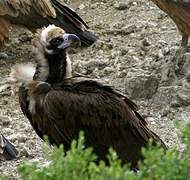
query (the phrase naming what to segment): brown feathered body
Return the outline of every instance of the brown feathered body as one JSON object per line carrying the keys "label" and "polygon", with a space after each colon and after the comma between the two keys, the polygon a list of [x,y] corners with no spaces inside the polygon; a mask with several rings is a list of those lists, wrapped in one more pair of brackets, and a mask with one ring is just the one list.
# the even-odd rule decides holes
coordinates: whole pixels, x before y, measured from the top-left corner
{"label": "brown feathered body", "polygon": [[[117,92],[110,87],[93,80],[80,77],[71,77],[71,67],[66,47],[66,41],[70,41],[68,36],[64,35],[64,40],[60,46],[56,37],[58,36],[60,42],[60,33],[65,33],[54,28],[51,31],[46,33],[55,37],[45,39],[52,39],[47,44],[48,50],[44,50],[42,43],[36,42],[36,48],[38,49],[37,56],[38,65],[33,80],[25,82],[20,88],[19,93],[19,99],[21,108],[24,114],[29,120],[38,135],[43,139],[43,135],[47,135],[51,144],[55,144],[57,145],[64,144],[65,149],[68,150],[73,139],[77,139],[80,131],[84,131],[86,140],[84,145],[93,147],[94,151],[97,155],[99,159],[107,161],[106,156],[110,147],[114,149],[123,163],[131,163],[132,167],[136,167],[138,160],[142,160],[141,148],[146,146],[150,138],[152,138],[154,143],[159,143],[165,148],[166,148],[164,144],[157,135],[148,128],[146,122],[137,111],[137,106],[125,96]],[[12,74],[12,75],[18,72],[18,67]],[[63,49],[58,51],[61,46]]]}
{"label": "brown feathered body", "polygon": [[55,24],[55,25],[65,29],[66,32],[73,33],[77,35],[81,39],[82,43],[86,45],[90,45],[95,42],[97,38],[92,32],[88,30],[88,26],[74,11],[64,4],[62,0],[1,0],[0,3],[0,42],[9,37],[8,36],[8,30],[11,22],[13,24],[23,25],[27,27],[32,31],[39,28],[46,26],[50,24]]}
{"label": "brown feathered body", "polygon": [[174,21],[178,28],[182,36],[182,44],[183,46],[187,46],[188,42],[188,38],[190,35],[190,0],[150,0],[153,2],[162,10],[170,16],[173,21]]}

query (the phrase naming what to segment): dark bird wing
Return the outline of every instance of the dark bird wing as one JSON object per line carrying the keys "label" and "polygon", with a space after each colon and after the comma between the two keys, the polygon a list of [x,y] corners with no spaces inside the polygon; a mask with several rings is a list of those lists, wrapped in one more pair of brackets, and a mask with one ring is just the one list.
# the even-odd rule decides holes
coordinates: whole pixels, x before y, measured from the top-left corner
{"label": "dark bird wing", "polygon": [[16,158],[16,157],[18,153],[18,152],[14,146],[14,145],[9,142],[1,133],[0,136],[0,152],[1,156],[2,156],[7,160],[11,160],[15,158]]}
{"label": "dark bird wing", "polygon": [[50,2],[51,1],[43,0],[38,0],[40,1],[34,0],[1,0],[0,3],[0,14],[1,16],[5,15],[9,15],[15,17],[17,17],[21,15],[25,15],[30,14],[31,9],[35,9],[35,11],[39,14],[44,17],[50,16],[52,17],[56,17],[56,15],[55,11]]}
{"label": "dark bird wing", "polygon": [[64,1],[56,0],[51,0],[54,8],[55,8],[57,12],[58,12],[63,16],[67,17],[70,21],[70,22],[74,23],[72,24],[76,26],[76,27],[84,29],[89,28],[85,22],[84,23],[83,19],[79,18],[81,17],[79,16],[72,10],[66,6],[65,5],[63,2]]}
{"label": "dark bird wing", "polygon": [[[154,142],[160,142],[165,149],[165,146],[158,136],[151,131],[146,125],[145,121],[136,111],[136,105],[131,101],[122,95],[113,91],[113,89],[108,86],[104,86],[94,81],[72,82],[75,80],[69,80],[65,82],[63,87],[53,88],[46,94],[40,96],[36,96],[36,109],[38,110],[37,115],[31,114],[32,118],[31,123],[37,132],[48,135],[51,143],[60,144],[64,144],[65,148],[69,148],[72,140],[77,138],[80,130],[84,130],[86,137],[86,144],[93,147],[98,157],[104,160],[108,151],[109,147],[113,147],[117,152],[123,163],[124,162],[131,162],[133,166],[136,166],[137,161],[142,158],[141,153],[141,147],[146,146],[149,139],[152,138]],[[25,115],[28,110],[24,108],[23,111]],[[38,125],[34,127],[34,123]]]}
{"label": "dark bird wing", "polygon": [[[0,3],[0,17],[14,24],[18,24],[23,25],[27,27],[31,30],[36,30],[34,29],[40,28],[44,26],[48,26],[50,24],[54,24],[57,26],[61,27],[65,30],[70,33],[75,33],[81,40],[84,44],[89,45],[93,43],[97,40],[97,38],[92,32],[88,31],[88,27],[84,21],[72,10],[67,6],[60,0],[1,0]],[[6,38],[5,33],[0,32],[0,37],[4,35],[4,39]],[[2,26],[0,20],[0,26]]]}
{"label": "dark bird wing", "polygon": [[24,86],[24,85],[20,87],[19,90],[19,101],[21,109],[23,113],[28,119],[33,127],[35,131],[42,140],[43,138],[44,133],[43,135],[42,133],[39,129],[37,123],[34,122],[36,121],[32,121],[32,114],[30,113],[29,106],[28,95],[28,91]]}

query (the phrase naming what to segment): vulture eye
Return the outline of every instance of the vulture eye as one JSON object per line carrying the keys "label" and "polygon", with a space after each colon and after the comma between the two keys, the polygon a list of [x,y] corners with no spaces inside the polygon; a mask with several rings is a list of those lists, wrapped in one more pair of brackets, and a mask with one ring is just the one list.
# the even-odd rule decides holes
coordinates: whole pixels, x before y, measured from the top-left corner
{"label": "vulture eye", "polygon": [[54,47],[56,47],[60,45],[64,40],[63,37],[58,37],[56,38],[55,38],[50,41],[50,45]]}

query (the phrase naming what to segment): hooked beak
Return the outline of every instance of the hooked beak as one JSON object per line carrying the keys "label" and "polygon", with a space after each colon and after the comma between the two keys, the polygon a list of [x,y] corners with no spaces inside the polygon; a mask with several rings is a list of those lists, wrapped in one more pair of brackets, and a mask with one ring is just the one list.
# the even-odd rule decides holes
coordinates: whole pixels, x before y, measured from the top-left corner
{"label": "hooked beak", "polygon": [[81,41],[80,40],[76,35],[72,34],[64,34],[63,37],[64,40],[63,43],[58,46],[58,49],[65,49],[69,47],[73,47],[76,48],[81,46]]}

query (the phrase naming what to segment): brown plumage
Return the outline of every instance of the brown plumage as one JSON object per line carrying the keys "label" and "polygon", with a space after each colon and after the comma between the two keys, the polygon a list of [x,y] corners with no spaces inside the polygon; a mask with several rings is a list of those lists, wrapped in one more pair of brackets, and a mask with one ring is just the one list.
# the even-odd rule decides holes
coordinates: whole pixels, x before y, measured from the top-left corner
{"label": "brown plumage", "polygon": [[73,33],[77,35],[81,39],[82,43],[86,45],[90,45],[96,41],[97,37],[90,31],[88,31],[88,27],[86,23],[72,10],[64,4],[62,0],[1,0],[0,3],[0,42],[9,37],[8,36],[8,31],[10,23],[15,24],[23,25],[27,27],[32,30],[46,26],[50,24],[54,24],[61,27],[65,29],[66,32]]}
{"label": "brown plumage", "polygon": [[162,10],[170,16],[173,21],[174,21],[178,28],[182,36],[182,41],[181,45],[185,47],[187,47],[188,43],[188,39],[190,35],[190,0],[150,0],[153,2]]}
{"label": "brown plumage", "polygon": [[9,142],[1,133],[0,135],[0,160],[4,159],[8,160],[12,160],[12,159],[16,158],[16,157],[18,153],[18,152],[14,146],[14,145]]}
{"label": "brown plumage", "polygon": [[[71,34],[67,34],[61,29],[54,26],[49,26],[40,33],[35,39],[34,43],[37,56],[36,56],[38,63],[36,71],[33,80],[21,80],[24,84],[20,87],[19,94],[19,99],[21,108],[24,114],[29,120],[38,135],[43,139],[44,134],[48,136],[50,143],[58,145],[63,144],[66,150],[70,148],[71,141],[78,138],[79,131],[84,130],[86,139],[85,146],[92,146],[99,159],[106,160],[106,155],[110,146],[115,149],[123,163],[131,163],[132,167],[136,167],[138,160],[142,160],[141,148],[146,146],[151,137],[155,143],[160,143],[164,149],[166,147],[160,138],[148,128],[146,122],[137,111],[137,106],[125,96],[115,91],[109,86],[104,85],[94,80],[71,76],[71,66],[67,51],[68,46],[78,46],[80,42],[78,37]],[[11,76],[17,80],[22,79],[25,75],[20,75],[27,71],[25,67],[17,65],[12,70]]]}

